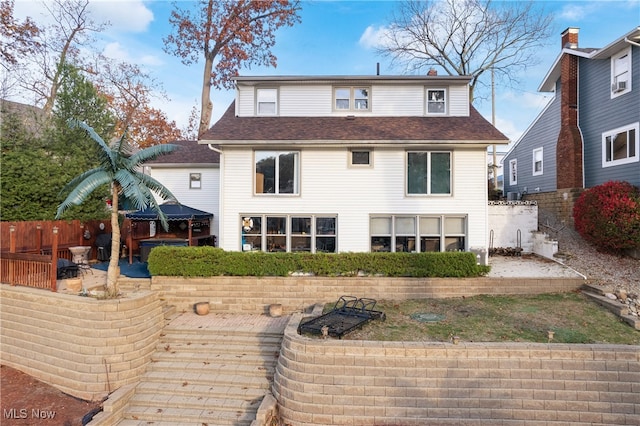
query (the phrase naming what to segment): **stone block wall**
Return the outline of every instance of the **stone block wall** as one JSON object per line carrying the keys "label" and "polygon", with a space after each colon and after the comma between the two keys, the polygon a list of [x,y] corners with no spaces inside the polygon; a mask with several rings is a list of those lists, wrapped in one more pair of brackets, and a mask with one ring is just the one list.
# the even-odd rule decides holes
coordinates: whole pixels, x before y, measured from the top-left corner
{"label": "stone block wall", "polygon": [[581,278],[491,278],[487,277],[473,278],[390,278],[368,277],[225,277],[190,278],[153,276],[151,289],[170,305],[176,306],[178,311],[193,310],[193,305],[198,302],[209,302],[211,313],[268,313],[269,304],[282,304],[284,313],[302,312],[314,304],[336,301],[340,296],[347,295],[377,299],[392,299],[399,300],[429,298],[467,297],[482,294],[533,294],[576,291],[585,281]]}
{"label": "stone block wall", "polygon": [[427,424],[450,425],[470,424],[479,425],[514,424],[571,424],[580,425],[601,424],[640,425],[640,352],[637,346],[509,343],[472,343],[386,342],[327,340],[304,337],[297,334],[297,326],[303,315],[296,314],[286,329],[273,387],[282,420],[288,425],[408,425]]}
{"label": "stone block wall", "polygon": [[[573,206],[583,190],[579,188],[571,188],[569,189],[561,189],[555,192],[535,193],[526,194],[525,199],[528,201],[536,201],[539,209],[539,216],[543,221],[544,213],[551,213],[556,217],[564,224],[571,227],[574,227],[573,214]],[[543,231],[546,229],[540,229]]]}
{"label": "stone block wall", "polygon": [[58,388],[66,393],[85,400],[99,400],[125,384],[135,382],[144,371],[156,346],[158,337],[164,325],[163,304],[156,293],[145,291],[131,294],[119,299],[98,300],[94,298],[63,294],[23,287],[12,287],[2,283],[0,287],[0,363],[17,369]]}

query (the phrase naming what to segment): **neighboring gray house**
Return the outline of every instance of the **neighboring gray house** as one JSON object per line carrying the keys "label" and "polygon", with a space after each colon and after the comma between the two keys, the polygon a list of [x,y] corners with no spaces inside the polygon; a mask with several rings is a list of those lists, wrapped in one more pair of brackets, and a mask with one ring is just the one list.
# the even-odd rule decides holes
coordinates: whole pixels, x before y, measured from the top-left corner
{"label": "neighboring gray house", "polygon": [[145,173],[158,180],[174,194],[180,203],[215,215],[211,224],[211,235],[219,235],[218,217],[219,211],[220,176],[219,170],[220,160],[219,152],[211,149],[208,145],[201,145],[194,141],[186,141],[182,140],[170,142],[180,146],[179,149],[169,154],[163,155],[154,160],[144,163]]}
{"label": "neighboring gray house", "polygon": [[582,189],[592,187],[611,180],[624,180],[640,187],[640,156],[639,137],[640,107],[640,26],[601,49],[578,48],[578,28],[569,28],[562,33],[562,51],[538,89],[542,92],[554,92],[555,96],[503,159],[505,192],[508,198],[515,199],[524,195],[527,199],[537,199],[543,208],[547,207],[570,218],[572,203]]}

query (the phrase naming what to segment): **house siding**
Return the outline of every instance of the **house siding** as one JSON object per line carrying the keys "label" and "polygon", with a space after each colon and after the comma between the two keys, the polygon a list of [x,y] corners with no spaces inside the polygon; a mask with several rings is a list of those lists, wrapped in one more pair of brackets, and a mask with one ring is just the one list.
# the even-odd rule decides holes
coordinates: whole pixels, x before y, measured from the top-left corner
{"label": "house siding", "polygon": [[611,59],[601,60],[581,60],[579,77],[580,89],[579,119],[584,142],[584,153],[585,187],[589,188],[613,180],[622,180],[627,181],[636,186],[640,186],[640,162],[608,167],[602,167],[602,134],[611,130],[636,123],[640,120],[640,48],[632,47],[632,91],[611,99]]}
{"label": "house siding", "polygon": [[387,215],[396,214],[451,214],[468,216],[467,249],[487,248],[487,201],[486,185],[477,184],[486,181],[486,151],[482,148],[454,150],[452,155],[453,195],[444,197],[405,197],[405,179],[406,155],[403,147],[377,148],[373,151],[373,167],[358,168],[348,166],[348,149],[304,148],[300,149],[300,196],[254,196],[253,150],[227,147],[224,154],[225,165],[221,177],[226,186],[221,203],[220,246],[226,250],[240,250],[240,214],[321,214],[337,216],[338,252],[365,252],[370,250],[369,217],[373,214]]}
{"label": "house siding", "polygon": [[[556,158],[556,146],[560,129],[560,82],[558,81],[556,88],[556,95],[514,147],[505,157],[503,161],[505,194],[511,192],[523,194],[551,192],[556,191],[556,177],[557,173]],[[533,151],[538,148],[543,148],[543,175],[533,175]],[[517,185],[510,185],[509,164],[512,159],[517,159]]]}
{"label": "house siding", "polygon": [[[425,116],[425,93],[427,86],[423,85],[371,84],[370,111],[333,111],[333,84],[298,84],[296,85],[283,85],[279,87],[278,100],[278,116],[310,116],[352,115],[407,116]],[[433,84],[432,88],[445,88],[448,93],[448,116],[469,116],[468,85],[457,85]],[[245,117],[255,115],[255,87],[248,85],[239,85],[237,96],[237,115]],[[345,82],[343,86],[369,86],[366,82],[355,84]]]}
{"label": "house siding", "polygon": [[[180,203],[207,212],[213,213],[214,215],[211,225],[211,235],[219,235],[219,216],[220,172],[219,168],[192,167],[188,168],[173,168],[154,166],[149,168],[149,175],[158,180],[175,195]],[[201,189],[193,189],[189,188],[189,177],[190,173],[201,173]]]}

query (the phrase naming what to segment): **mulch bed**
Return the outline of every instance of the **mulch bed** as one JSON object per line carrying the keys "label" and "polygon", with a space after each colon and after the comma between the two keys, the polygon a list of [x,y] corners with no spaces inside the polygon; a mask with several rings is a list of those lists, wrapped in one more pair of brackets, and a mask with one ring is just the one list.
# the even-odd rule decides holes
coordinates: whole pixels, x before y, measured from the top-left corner
{"label": "mulch bed", "polygon": [[7,426],[42,425],[47,426],[76,426],[83,425],[83,417],[101,406],[101,401],[85,401],[66,394],[58,389],[13,368],[2,365],[0,369],[1,380],[0,385],[0,425]]}

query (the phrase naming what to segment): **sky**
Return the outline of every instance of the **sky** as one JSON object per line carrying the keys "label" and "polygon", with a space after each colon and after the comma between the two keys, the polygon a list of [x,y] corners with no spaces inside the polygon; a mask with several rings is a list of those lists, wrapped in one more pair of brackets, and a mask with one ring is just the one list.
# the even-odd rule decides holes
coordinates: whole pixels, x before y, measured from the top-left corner
{"label": "sky", "polygon": [[[392,12],[398,8],[397,1],[369,0],[302,0],[301,23],[278,30],[273,52],[277,58],[277,68],[257,67],[241,70],[239,74],[247,76],[272,75],[375,75],[378,62],[381,75],[399,75],[400,71],[391,67],[390,60],[376,53],[375,48],[379,35],[390,22]],[[163,40],[172,30],[168,18],[173,6],[172,2],[161,0],[90,0],[91,15],[95,21],[108,21],[112,24],[99,38],[100,49],[109,57],[138,64],[161,84],[169,99],[154,99],[154,106],[161,109],[181,128],[186,127],[189,114],[200,98],[203,62],[186,66],[177,59],[163,51]],[[523,71],[514,85],[496,82],[495,93],[496,127],[512,141],[516,141],[536,118],[554,95],[550,93],[539,93],[537,89],[559,54],[561,32],[568,27],[579,27],[579,47],[604,47],[640,25],[640,0],[576,1],[547,0],[536,2],[536,7],[541,7],[554,16],[554,30],[548,46],[538,52],[539,62]],[[29,15],[37,22],[44,22],[42,2],[34,0],[16,0],[14,14],[18,19]],[[213,123],[222,115],[234,98],[234,91],[212,91],[213,111]],[[475,101],[474,105],[487,120],[492,120],[492,104],[490,98],[490,89],[486,89],[482,100]],[[188,7],[188,0],[178,2],[182,8]]]}

